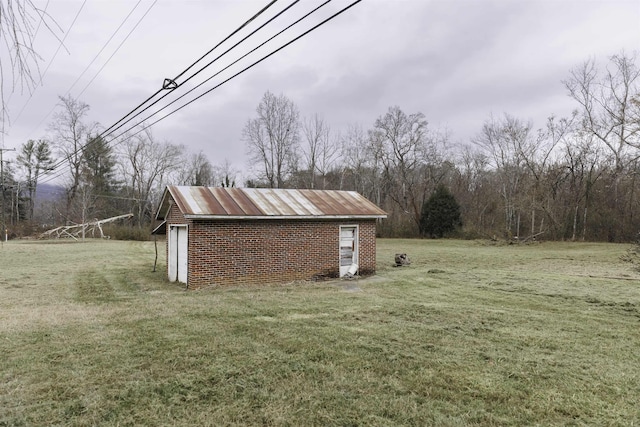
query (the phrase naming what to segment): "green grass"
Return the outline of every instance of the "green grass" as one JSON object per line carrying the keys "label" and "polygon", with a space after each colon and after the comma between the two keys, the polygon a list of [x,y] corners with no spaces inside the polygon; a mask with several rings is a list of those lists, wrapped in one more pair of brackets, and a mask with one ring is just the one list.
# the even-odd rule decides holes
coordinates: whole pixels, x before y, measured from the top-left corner
{"label": "green grass", "polygon": [[[279,286],[222,288],[188,292],[166,281],[163,261],[153,274],[154,251],[152,242],[91,241],[86,243],[56,242],[8,242],[0,250],[0,426],[41,425],[503,425],[636,425],[640,424],[640,274],[620,259],[629,246],[606,244],[545,243],[525,246],[494,246],[483,242],[414,240],[379,240],[378,245],[378,275],[364,280],[290,284]],[[392,268],[395,252],[407,252],[413,262],[410,267]]]}

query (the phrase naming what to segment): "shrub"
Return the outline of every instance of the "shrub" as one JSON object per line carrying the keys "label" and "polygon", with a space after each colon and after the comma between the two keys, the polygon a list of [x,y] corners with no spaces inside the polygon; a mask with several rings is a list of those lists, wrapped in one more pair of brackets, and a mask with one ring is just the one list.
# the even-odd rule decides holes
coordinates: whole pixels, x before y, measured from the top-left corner
{"label": "shrub", "polygon": [[462,225],[460,207],[455,198],[444,185],[439,185],[427,201],[423,204],[420,223],[422,235],[437,238],[441,238],[446,234],[451,232]]}
{"label": "shrub", "polygon": [[123,240],[148,241],[152,239],[151,232],[150,228],[142,228],[123,225],[106,225],[102,228],[105,236],[109,236],[110,239]]}

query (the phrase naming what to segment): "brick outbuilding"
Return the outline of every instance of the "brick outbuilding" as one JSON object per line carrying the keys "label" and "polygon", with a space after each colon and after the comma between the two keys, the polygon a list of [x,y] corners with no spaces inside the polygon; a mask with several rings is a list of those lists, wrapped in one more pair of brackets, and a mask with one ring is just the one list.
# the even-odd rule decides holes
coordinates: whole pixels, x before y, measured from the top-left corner
{"label": "brick outbuilding", "polygon": [[156,220],[164,221],[156,230],[167,234],[167,273],[170,280],[186,283],[189,290],[213,285],[282,283],[297,280],[306,280],[321,277],[339,277],[357,272],[362,275],[374,274],[376,266],[376,222],[387,214],[358,193],[349,191],[271,189],[250,189],[207,187],[167,186],[156,214]]}

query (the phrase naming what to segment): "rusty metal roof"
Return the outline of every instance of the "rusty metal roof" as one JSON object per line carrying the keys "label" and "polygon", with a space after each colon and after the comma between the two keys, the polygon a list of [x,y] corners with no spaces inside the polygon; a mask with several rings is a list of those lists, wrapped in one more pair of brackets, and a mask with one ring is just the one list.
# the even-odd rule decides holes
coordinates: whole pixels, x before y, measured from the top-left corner
{"label": "rusty metal roof", "polygon": [[355,191],[277,189],[251,189],[187,186],[167,186],[155,218],[161,220],[165,218],[173,200],[185,217],[189,219],[238,219],[315,218],[319,219],[340,218],[386,218],[386,213],[374,204]]}

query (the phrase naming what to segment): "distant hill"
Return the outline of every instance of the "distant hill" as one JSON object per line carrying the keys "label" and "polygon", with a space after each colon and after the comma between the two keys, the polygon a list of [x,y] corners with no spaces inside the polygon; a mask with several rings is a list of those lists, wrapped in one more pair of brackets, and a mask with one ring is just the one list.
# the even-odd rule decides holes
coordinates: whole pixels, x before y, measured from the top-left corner
{"label": "distant hill", "polygon": [[64,196],[65,192],[64,188],[62,186],[49,184],[43,183],[45,184],[38,184],[36,192],[36,202],[37,204],[46,202],[50,201],[54,201]]}

